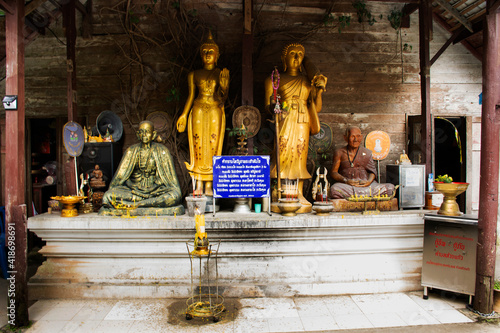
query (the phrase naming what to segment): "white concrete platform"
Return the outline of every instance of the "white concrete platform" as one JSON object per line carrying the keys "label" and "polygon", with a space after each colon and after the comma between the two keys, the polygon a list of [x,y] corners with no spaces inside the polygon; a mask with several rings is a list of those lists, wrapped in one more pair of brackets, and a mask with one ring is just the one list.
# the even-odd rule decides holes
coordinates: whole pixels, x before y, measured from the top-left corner
{"label": "white concrete platform", "polygon": [[[363,214],[359,213],[338,213],[325,217],[319,217],[313,214],[303,214],[292,217],[264,213],[236,214],[225,212],[219,213],[214,217],[206,215],[206,228],[212,244],[221,239],[218,263],[220,293],[226,297],[279,297],[366,294],[420,290],[423,237],[423,210]],[[191,271],[186,242],[194,238],[194,219],[186,215],[174,217],[140,217],[129,219],[88,214],[72,218],[63,218],[54,214],[42,214],[28,219],[28,228],[48,243],[40,251],[47,259],[29,283],[31,299],[72,298],[184,298],[190,295]],[[211,266],[212,280],[216,270]]]}
{"label": "white concrete platform", "polygon": [[465,307],[465,300],[431,293],[429,300],[423,300],[421,292],[319,297],[270,298],[247,298],[239,299],[236,306],[227,310],[218,323],[198,318],[187,321],[179,311],[174,311],[171,305],[175,300],[169,299],[135,300],[40,300],[29,308],[30,318],[35,323],[26,333],[56,333],[60,332],[83,333],[142,333],[175,332],[180,333],[203,332],[247,333],[254,332],[308,332],[359,329],[363,328],[368,329],[395,327],[408,328],[408,332],[415,330],[416,326],[428,325],[433,328],[440,324],[459,323],[472,323],[471,314]]}

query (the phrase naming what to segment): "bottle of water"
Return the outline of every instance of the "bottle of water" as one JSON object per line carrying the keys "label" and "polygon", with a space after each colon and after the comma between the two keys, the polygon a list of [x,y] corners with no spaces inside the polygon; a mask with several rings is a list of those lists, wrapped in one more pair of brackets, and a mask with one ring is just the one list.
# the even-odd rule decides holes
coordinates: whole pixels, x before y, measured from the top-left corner
{"label": "bottle of water", "polygon": [[428,178],[428,191],[430,192],[434,192],[434,187],[433,183],[434,181],[434,177],[433,173],[429,173]]}

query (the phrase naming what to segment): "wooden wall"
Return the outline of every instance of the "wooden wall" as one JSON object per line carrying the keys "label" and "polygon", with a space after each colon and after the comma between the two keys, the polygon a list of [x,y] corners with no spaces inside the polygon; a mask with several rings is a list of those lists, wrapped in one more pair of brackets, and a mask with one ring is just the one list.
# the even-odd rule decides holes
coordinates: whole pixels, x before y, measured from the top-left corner
{"label": "wooden wall", "polygon": [[[317,161],[322,165],[329,166],[332,150],[344,145],[342,134],[348,125],[359,125],[365,134],[376,129],[386,131],[391,137],[391,151],[387,159],[381,162],[382,181],[386,163],[393,163],[407,146],[406,118],[420,113],[418,34],[418,13],[411,14],[411,28],[401,30],[402,44],[398,40],[398,36],[386,18],[392,9],[401,9],[402,5],[395,3],[368,2],[366,6],[377,20],[375,24],[359,23],[351,2],[334,2],[332,16],[352,15],[351,23],[339,33],[338,26],[324,26],[324,13],[332,3],[321,1],[281,1],[262,5],[262,1],[254,1],[254,104],[263,111],[263,81],[276,65],[281,69],[280,51],[287,43],[298,41],[305,46],[307,54],[328,79],[328,83],[320,119],[331,126],[333,133],[333,144],[327,158]],[[77,82],[77,108],[79,116],[85,116],[88,125],[93,126],[99,113],[110,109],[120,115],[124,124],[124,148],[135,142],[134,127],[139,121],[137,114],[125,115],[122,109],[136,107],[127,102],[140,75],[139,69],[131,60],[134,47],[122,27],[123,17],[112,11],[110,1],[94,0],[92,38],[84,39],[78,35],[76,60]],[[168,25],[172,22],[161,16],[175,2],[163,0],[152,8],[152,14],[148,14],[143,6],[150,5],[150,1],[134,1],[134,20],[141,32],[154,39],[155,43],[142,40],[137,43],[143,61],[151,71],[145,76],[155,84],[146,89],[138,109],[144,115],[156,111],[164,111],[172,115],[173,149],[186,143],[186,136],[175,132],[175,118],[181,111],[186,98],[187,85],[184,79],[189,69],[201,67],[197,46],[188,49],[183,60],[172,58],[178,48],[175,43],[162,44],[157,41],[169,39]],[[66,62],[65,39],[60,18],[44,36],[40,36],[26,47],[26,117],[53,117],[66,115]],[[243,18],[241,0],[228,0],[213,2],[198,0],[185,0],[180,2],[185,12],[191,15],[185,26],[189,30],[186,39],[201,40],[204,32],[210,27],[221,51],[218,67],[228,67],[231,72],[231,88],[226,110],[229,127],[233,109],[241,104],[241,39]],[[481,63],[458,44],[449,48],[432,67],[431,107],[434,115],[481,116],[477,97],[481,91]],[[431,57],[449,37],[448,33],[435,24],[431,50]],[[176,76],[180,95],[178,101],[167,102],[166,98]],[[262,135],[254,140],[261,154],[269,151],[262,148],[270,143]],[[180,160],[188,157],[180,152],[178,174],[185,176]],[[262,128],[269,128],[269,123],[263,120]],[[81,27],[79,13],[77,31]]]}

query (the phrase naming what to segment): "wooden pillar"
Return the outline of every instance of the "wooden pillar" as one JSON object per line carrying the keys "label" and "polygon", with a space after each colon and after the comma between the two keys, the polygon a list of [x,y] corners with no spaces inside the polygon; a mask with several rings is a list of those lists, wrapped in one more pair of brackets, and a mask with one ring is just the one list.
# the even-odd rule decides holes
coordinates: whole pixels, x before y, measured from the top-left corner
{"label": "wooden pillar", "polygon": [[[75,48],[76,44],[76,29],[75,0],[70,0],[62,7],[63,15],[63,24],[66,36],[67,60],[67,97],[68,121],[77,121],[77,109],[76,70],[76,52]],[[64,168],[67,187],[66,194],[73,195],[77,195],[77,185],[74,181],[76,177],[74,168],[75,162],[75,157],[70,157],[66,163]]]}
{"label": "wooden pillar", "polygon": [[[8,248],[8,291],[8,321],[10,325],[18,327],[29,325],[28,308],[28,291],[26,278],[27,258],[25,187],[26,180],[25,141],[25,93],[24,70],[24,0],[12,0],[8,3],[10,7],[6,14],[6,95],[17,95],[17,110],[6,110],[6,154],[5,177],[6,209],[6,244]],[[14,256],[10,256],[12,251],[16,252]]]}
{"label": "wooden pillar", "polygon": [[[242,40],[242,105],[253,105],[253,67],[252,63],[253,47],[252,18],[253,0],[243,0],[244,14],[244,30]],[[253,137],[247,140],[248,155],[253,155]]]}
{"label": "wooden pillar", "polygon": [[498,0],[496,2],[496,9],[492,9],[493,1],[487,0],[487,12],[483,34],[484,51],[482,72],[483,78],[483,92],[481,138],[480,193],[478,228],[478,237],[475,294],[474,303],[474,309],[482,313],[488,314],[493,312],[493,290],[496,253],[496,231],[498,207],[499,155],[499,123],[500,119],[498,115],[500,111],[500,13],[498,9]]}
{"label": "wooden pillar", "polygon": [[426,173],[432,173],[432,149],[431,130],[432,126],[430,94],[430,70],[431,66],[430,61],[430,44],[432,28],[432,17],[431,0],[421,0],[419,7],[419,43],[420,65],[421,99],[421,110],[422,122],[421,133],[422,139],[421,144],[421,148],[424,159],[423,160],[426,166]]}
{"label": "wooden pillar", "polygon": [[77,111],[76,99],[77,95],[76,86],[76,53],[75,49],[76,45],[75,0],[70,0],[63,7],[63,24],[66,36],[67,58],[67,92],[68,114],[68,121],[76,121]]}

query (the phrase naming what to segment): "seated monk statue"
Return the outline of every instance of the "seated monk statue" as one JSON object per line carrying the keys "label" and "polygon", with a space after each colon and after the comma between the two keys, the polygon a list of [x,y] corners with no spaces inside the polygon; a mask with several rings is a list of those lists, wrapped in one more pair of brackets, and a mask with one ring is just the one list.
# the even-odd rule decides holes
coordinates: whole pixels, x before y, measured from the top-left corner
{"label": "seated monk statue", "polygon": [[368,196],[385,195],[391,196],[395,188],[393,184],[381,184],[376,182],[376,170],[371,151],[361,145],[363,138],[360,128],[356,127],[349,127],[346,131],[344,138],[347,142],[347,146],[340,148],[334,152],[333,161],[333,166],[331,172],[331,176],[335,182],[330,189],[330,198],[335,199],[345,199],[355,194]]}
{"label": "seated monk statue", "polygon": [[181,204],[181,191],[170,152],[164,145],[154,142],[157,134],[151,121],[142,121],[136,134],[140,142],[128,148],[125,153],[111,182],[108,190],[103,197],[103,206],[99,213],[103,215],[123,215],[123,209],[116,209],[117,204],[138,207],[131,212],[135,215],[171,215],[184,213],[184,208]]}

